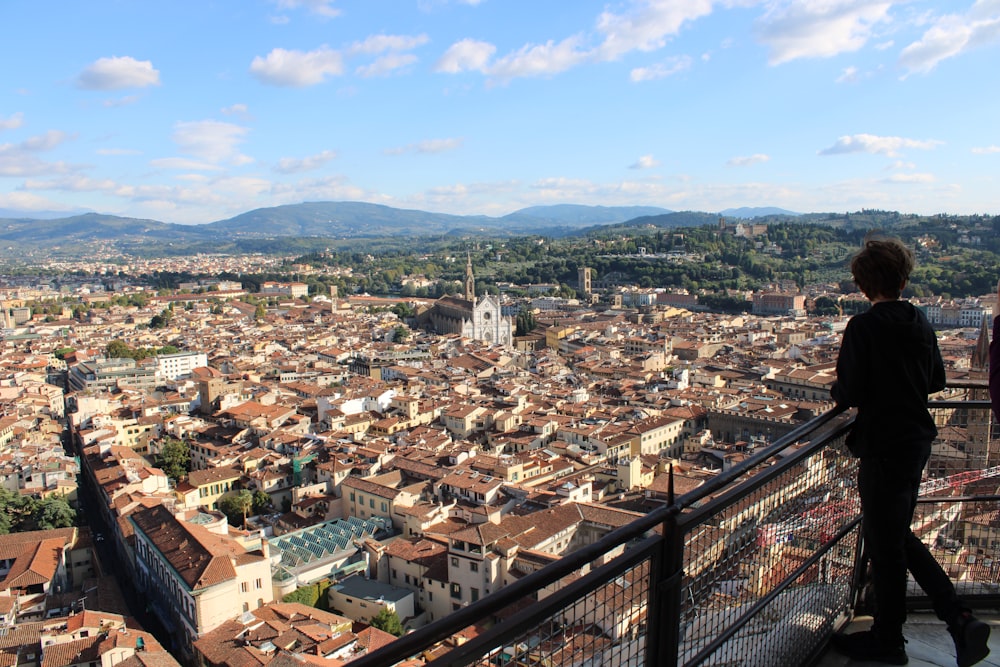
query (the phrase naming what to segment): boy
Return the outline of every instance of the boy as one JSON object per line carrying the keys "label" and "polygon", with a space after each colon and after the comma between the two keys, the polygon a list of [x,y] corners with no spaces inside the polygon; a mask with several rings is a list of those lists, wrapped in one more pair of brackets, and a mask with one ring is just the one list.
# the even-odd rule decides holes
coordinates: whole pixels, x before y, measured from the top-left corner
{"label": "boy", "polygon": [[863,515],[862,536],[872,565],[875,602],[874,622],[870,631],[833,635],[834,648],[853,659],[901,665],[908,663],[902,630],[906,615],[905,605],[907,569],[932,600],[937,616],[946,622],[955,643],[959,667],[971,666],[988,655],[989,626],[972,616],[960,603],[951,581],[923,543],[912,532],[910,528],[922,474],[937,430],[927,408],[927,395],[945,388],[945,373],[935,334],[922,312],[900,297],[915,263],[913,253],[897,239],[869,238],[850,263],[854,281],[872,304],[869,310],[852,318],[845,329],[837,365],[837,381],[831,391],[838,404],[857,407],[857,415],[846,445],[858,459],[858,486]]}

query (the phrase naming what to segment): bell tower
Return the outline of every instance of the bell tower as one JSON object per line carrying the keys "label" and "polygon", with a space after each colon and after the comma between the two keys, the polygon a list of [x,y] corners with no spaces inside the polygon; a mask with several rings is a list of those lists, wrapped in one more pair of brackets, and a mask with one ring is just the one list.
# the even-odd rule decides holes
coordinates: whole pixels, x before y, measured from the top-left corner
{"label": "bell tower", "polygon": [[471,253],[467,253],[467,263],[465,279],[465,299],[472,302],[475,302],[475,283],[471,258]]}

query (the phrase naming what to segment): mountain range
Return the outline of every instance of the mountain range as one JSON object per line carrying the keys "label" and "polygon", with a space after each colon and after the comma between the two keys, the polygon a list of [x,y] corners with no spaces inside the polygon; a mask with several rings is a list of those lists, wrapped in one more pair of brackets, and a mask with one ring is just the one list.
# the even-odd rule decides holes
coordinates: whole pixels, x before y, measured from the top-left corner
{"label": "mountain range", "polygon": [[[666,227],[690,224],[690,214],[679,214],[664,208],[641,206],[612,207],[565,204],[524,208],[501,217],[452,215],[359,202],[309,202],[253,210],[228,219],[200,225],[184,225],[94,213],[87,213],[60,218],[42,217],[0,217],[0,245],[5,245],[8,255],[22,249],[39,250],[70,247],[96,243],[110,244],[121,249],[156,246],[193,249],[203,246],[219,251],[247,250],[266,241],[297,239],[337,240],[466,235],[516,235],[537,234],[553,236],[569,235],[602,226],[620,224],[635,220]],[[697,214],[712,217],[718,215],[747,218],[763,215],[798,215],[781,209],[742,209],[723,210],[720,214]]]}

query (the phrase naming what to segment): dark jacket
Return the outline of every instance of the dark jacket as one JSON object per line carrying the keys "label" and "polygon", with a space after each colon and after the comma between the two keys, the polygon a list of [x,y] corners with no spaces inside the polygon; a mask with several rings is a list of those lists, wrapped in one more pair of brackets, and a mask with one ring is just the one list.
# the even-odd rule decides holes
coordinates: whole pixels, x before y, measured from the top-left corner
{"label": "dark jacket", "polygon": [[894,457],[924,450],[938,433],[927,407],[927,395],[945,388],[945,372],[935,333],[923,313],[906,301],[896,300],[874,304],[867,312],[852,317],[845,329],[837,365],[837,381],[832,389],[833,398],[840,404],[859,408],[855,424],[847,439],[848,448],[858,457]]}
{"label": "dark jacket", "polygon": [[1000,339],[1000,316],[994,318],[992,336],[989,348],[989,392],[992,404],[994,414],[1000,420]]}

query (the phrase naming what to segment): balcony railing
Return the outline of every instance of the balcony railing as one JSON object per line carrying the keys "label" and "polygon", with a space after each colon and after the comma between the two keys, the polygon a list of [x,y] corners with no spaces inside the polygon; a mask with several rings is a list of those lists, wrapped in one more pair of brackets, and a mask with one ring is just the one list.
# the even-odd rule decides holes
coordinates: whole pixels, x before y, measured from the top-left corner
{"label": "balcony railing", "polygon": [[[514,665],[518,666],[763,665],[808,663],[822,651],[830,634],[868,604],[864,560],[859,546],[860,508],[855,485],[856,462],[843,447],[852,422],[851,414],[835,409],[808,422],[699,487],[639,519],[472,604],[412,632],[381,649],[353,660],[352,667],[383,667],[404,663],[413,656],[433,660],[435,665]],[[950,387],[948,400],[931,402],[941,433],[935,444],[913,526],[949,572],[967,603],[993,605],[1000,599],[1000,522],[994,518],[998,498],[1000,443],[994,437],[990,408],[981,382]],[[910,601],[915,607],[928,604],[912,581]]]}

